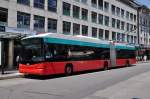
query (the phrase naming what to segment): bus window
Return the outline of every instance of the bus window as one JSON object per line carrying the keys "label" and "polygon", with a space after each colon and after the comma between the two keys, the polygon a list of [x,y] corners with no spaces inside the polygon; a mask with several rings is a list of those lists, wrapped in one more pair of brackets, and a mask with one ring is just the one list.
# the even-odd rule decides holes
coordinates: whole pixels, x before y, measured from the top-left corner
{"label": "bus window", "polygon": [[54,58],[53,57],[54,53],[53,46],[50,44],[45,44],[45,55],[46,59]]}
{"label": "bus window", "polygon": [[42,44],[42,40],[40,39],[27,39],[29,40],[24,40],[22,41],[23,49],[22,48],[23,52],[22,50],[23,53],[21,54],[22,62],[30,62],[28,63],[43,61],[44,60],[43,53]]}
{"label": "bus window", "polygon": [[67,59],[69,54],[68,53],[68,49],[67,45],[59,44],[53,44],[53,53],[52,51],[53,55],[53,58],[57,60],[62,60]]}
{"label": "bus window", "polygon": [[134,49],[133,51],[131,50],[118,50],[116,51],[117,53],[116,54],[118,59],[122,59],[135,58],[135,54],[136,56]]}

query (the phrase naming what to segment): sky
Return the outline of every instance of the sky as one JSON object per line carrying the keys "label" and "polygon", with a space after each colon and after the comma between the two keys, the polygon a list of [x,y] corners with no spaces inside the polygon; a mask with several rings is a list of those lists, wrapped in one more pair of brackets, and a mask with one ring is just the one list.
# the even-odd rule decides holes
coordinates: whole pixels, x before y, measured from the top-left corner
{"label": "sky", "polygon": [[143,4],[149,7],[150,9],[150,0],[136,0],[139,2],[142,4]]}

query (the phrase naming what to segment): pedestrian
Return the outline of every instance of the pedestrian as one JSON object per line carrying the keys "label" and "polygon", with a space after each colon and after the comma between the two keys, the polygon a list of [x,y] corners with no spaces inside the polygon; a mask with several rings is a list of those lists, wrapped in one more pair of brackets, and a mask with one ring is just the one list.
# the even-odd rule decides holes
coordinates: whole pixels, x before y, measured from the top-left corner
{"label": "pedestrian", "polygon": [[144,62],[148,61],[147,60],[147,56],[145,54],[144,56]]}
{"label": "pedestrian", "polygon": [[20,55],[19,57],[19,54],[16,58],[16,63],[17,67],[16,68],[20,67],[19,66]]}

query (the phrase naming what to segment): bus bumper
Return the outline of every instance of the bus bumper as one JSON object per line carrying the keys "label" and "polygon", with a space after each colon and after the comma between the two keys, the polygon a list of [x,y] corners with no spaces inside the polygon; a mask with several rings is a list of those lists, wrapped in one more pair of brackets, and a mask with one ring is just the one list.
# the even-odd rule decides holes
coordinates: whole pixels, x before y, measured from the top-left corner
{"label": "bus bumper", "polygon": [[40,75],[48,75],[55,74],[55,71],[53,69],[51,64],[45,64],[47,63],[41,64],[43,63],[39,64],[30,65],[20,64],[19,67],[19,72],[22,73],[27,74]]}

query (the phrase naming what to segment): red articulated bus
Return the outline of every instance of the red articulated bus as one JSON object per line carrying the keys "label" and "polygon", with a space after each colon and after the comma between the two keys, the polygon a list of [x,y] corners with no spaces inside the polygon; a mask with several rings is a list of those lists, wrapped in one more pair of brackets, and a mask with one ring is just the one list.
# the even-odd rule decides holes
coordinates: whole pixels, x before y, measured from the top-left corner
{"label": "red articulated bus", "polygon": [[84,71],[86,70],[107,69],[113,67],[122,66],[134,64],[136,63],[135,52],[135,47],[127,44],[113,43],[95,38],[88,37],[82,36],[75,36],[67,35],[52,33],[44,33],[46,34],[42,34],[28,37],[22,39],[21,44],[22,42],[22,50],[19,67],[19,71],[20,73],[37,75],[42,75],[63,74],[70,75],[74,72]]}

